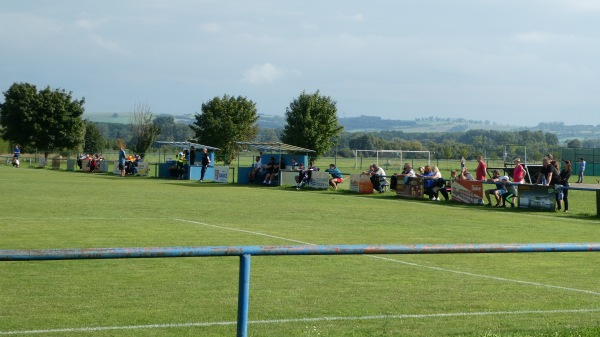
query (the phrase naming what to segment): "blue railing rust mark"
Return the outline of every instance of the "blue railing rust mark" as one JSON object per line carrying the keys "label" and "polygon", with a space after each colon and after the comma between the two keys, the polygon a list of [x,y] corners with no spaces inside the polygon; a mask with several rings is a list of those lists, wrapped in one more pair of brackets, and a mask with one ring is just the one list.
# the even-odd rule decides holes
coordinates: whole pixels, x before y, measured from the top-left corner
{"label": "blue railing rust mark", "polygon": [[178,257],[195,257],[240,256],[238,307],[237,336],[247,337],[250,279],[250,264],[252,255],[260,256],[289,255],[352,255],[375,254],[454,254],[477,253],[533,253],[564,252],[600,252],[600,242],[598,243],[536,243],[520,244],[516,243],[506,244],[426,244],[404,245],[315,245],[293,246],[226,246],[192,247],[156,247],[114,248],[68,249],[33,250],[0,250],[0,261],[68,260],[89,259],[165,258]]}

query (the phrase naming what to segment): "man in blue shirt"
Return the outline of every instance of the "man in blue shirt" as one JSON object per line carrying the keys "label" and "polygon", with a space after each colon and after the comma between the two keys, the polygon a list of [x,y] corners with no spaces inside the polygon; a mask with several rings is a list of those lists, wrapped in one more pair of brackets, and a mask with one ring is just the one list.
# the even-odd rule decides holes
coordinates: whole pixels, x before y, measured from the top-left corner
{"label": "man in blue shirt", "polygon": [[16,158],[19,158],[20,156],[20,149],[18,145],[16,145],[14,151],[14,156],[12,157]]}
{"label": "man in blue shirt", "polygon": [[119,164],[118,164],[120,172],[121,172],[121,177],[124,177],[125,175],[125,168],[126,154],[123,146],[120,147],[119,156]]}
{"label": "man in blue shirt", "polygon": [[579,173],[577,183],[583,183],[584,179],[584,174],[586,163],[583,157],[581,157],[580,160],[579,169]]}

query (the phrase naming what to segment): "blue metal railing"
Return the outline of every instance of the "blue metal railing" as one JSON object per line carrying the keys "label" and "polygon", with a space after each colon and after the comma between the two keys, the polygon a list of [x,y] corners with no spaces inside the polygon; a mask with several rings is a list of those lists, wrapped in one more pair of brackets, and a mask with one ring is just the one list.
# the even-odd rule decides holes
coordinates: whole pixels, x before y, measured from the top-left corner
{"label": "blue metal railing", "polygon": [[352,255],[375,254],[427,254],[480,253],[531,253],[554,252],[600,252],[600,243],[545,243],[541,244],[438,244],[398,245],[318,245],[296,246],[225,246],[191,247],[115,248],[80,249],[24,250],[0,250],[0,261],[64,260],[91,259],[161,258],[176,257],[240,256],[238,307],[237,336],[247,337],[250,279],[250,264],[252,255],[260,256],[275,255]]}

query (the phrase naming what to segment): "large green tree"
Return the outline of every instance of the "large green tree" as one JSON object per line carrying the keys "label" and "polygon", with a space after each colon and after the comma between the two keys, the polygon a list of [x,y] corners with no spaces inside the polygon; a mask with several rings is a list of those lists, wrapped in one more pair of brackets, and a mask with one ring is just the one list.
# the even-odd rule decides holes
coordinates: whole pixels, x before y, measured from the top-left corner
{"label": "large green tree", "polygon": [[106,142],[103,137],[98,127],[94,124],[86,121],[86,130],[85,134],[84,141],[83,151],[88,154],[100,153],[106,147]]}
{"label": "large green tree", "polygon": [[315,156],[318,157],[325,153],[334,146],[344,127],[338,123],[336,102],[332,100],[329,96],[321,96],[319,91],[309,94],[303,91],[299,97],[290,103],[290,106],[286,110],[286,124],[282,133],[282,141],[285,143],[315,150]]}
{"label": "large green tree", "polygon": [[206,103],[202,103],[202,113],[194,115],[196,120],[190,127],[194,133],[196,142],[210,146],[217,147],[221,149],[225,159],[226,163],[230,163],[237,153],[236,141],[252,141],[258,133],[256,104],[250,100],[242,96],[234,97],[225,95],[222,97],[216,97]]}
{"label": "large green tree", "polygon": [[84,99],[77,100],[72,98],[72,93],[57,89],[51,89],[49,86],[39,92],[35,85],[27,83],[14,83],[4,94],[5,100],[0,106],[0,123],[3,127],[2,138],[27,148],[44,150],[46,158],[50,151],[66,149],[75,149],[81,146],[84,137],[85,127],[82,117],[84,110]]}

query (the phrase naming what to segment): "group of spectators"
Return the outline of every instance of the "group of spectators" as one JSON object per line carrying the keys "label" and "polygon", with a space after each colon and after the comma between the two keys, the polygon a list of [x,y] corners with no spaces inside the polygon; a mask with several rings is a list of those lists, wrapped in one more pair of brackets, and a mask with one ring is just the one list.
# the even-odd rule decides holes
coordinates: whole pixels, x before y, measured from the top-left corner
{"label": "group of spectators", "polygon": [[[423,179],[424,194],[428,196],[429,200],[440,200],[439,196],[440,192],[445,200],[449,199],[447,182],[459,180],[477,180],[495,184],[494,188],[485,190],[484,194],[487,201],[487,206],[506,207],[507,203],[512,207],[516,207],[514,199],[517,195],[517,185],[525,183],[526,172],[519,157],[514,159],[514,168],[512,181],[508,175],[501,176],[499,170],[493,170],[491,177],[487,178],[487,166],[482,156],[477,156],[478,165],[475,171],[475,177],[468,171],[464,159],[462,160],[460,173],[456,170],[452,170],[449,179],[444,179],[437,166],[430,167],[429,165],[418,168],[418,172],[414,171],[410,163],[406,163],[402,172],[393,176],[392,186],[396,189],[396,182],[407,187],[410,177],[419,177]],[[568,160],[564,160],[564,167],[561,171],[557,161],[553,160],[552,154],[548,154],[543,160],[542,168],[536,183],[546,186],[560,185],[556,194],[557,210],[568,212],[569,207],[568,196],[568,189],[561,186],[569,186],[569,179],[572,173],[572,163]],[[585,166],[579,170],[581,176]],[[491,202],[494,197],[495,205]],[[583,157],[579,160],[584,162]],[[580,182],[584,179],[580,177]]]}
{"label": "group of spectators", "polygon": [[[258,156],[256,156],[255,161],[252,166],[252,170],[248,173],[249,182],[251,183],[260,182],[262,179],[262,185],[274,185],[276,180],[278,178],[280,170],[286,169],[285,162],[281,158],[279,162],[276,162],[275,157],[271,156],[266,164],[262,164],[262,153]],[[296,166],[296,160],[294,157],[291,162],[293,162],[292,167]]]}
{"label": "group of spectators", "polygon": [[92,154],[94,155],[86,154],[78,154],[77,159],[77,166],[81,169],[83,169],[84,165],[85,164],[88,168],[89,166],[89,172],[91,173],[95,172],[99,172],[100,164],[100,162],[104,160],[104,157],[100,154]]}
{"label": "group of spectators", "polygon": [[[569,179],[572,173],[572,163],[568,160],[564,160],[565,165],[562,171],[560,169],[557,161],[553,159],[552,155],[549,154],[543,158],[542,167],[540,174],[536,182],[537,184],[541,184],[545,186],[555,186],[560,185],[560,187],[556,189],[556,196],[557,210],[562,210],[566,213],[569,209],[569,202],[568,197],[569,191],[568,187],[569,185]],[[583,182],[583,169],[580,173],[580,176],[577,183]],[[579,160],[583,161],[583,157]],[[564,186],[568,188],[561,188]],[[585,163],[584,168],[585,170]]]}
{"label": "group of spectators", "polygon": [[[169,173],[172,178],[185,179],[188,175],[190,166],[196,165],[196,150],[194,146],[190,146],[190,149],[184,149],[175,156],[175,163],[169,169]],[[201,172],[199,181],[202,182],[204,181],[206,171],[208,167],[212,162],[206,148],[203,148],[200,160],[201,168]]]}
{"label": "group of spectators", "polygon": [[[423,193],[428,196],[429,200],[439,201],[441,195],[445,200],[449,200],[450,182],[460,180],[476,180],[494,184],[493,188],[485,190],[484,196],[487,201],[487,206],[504,207],[515,207],[515,198],[517,198],[517,185],[525,183],[526,172],[519,158],[515,158],[512,179],[507,175],[501,176],[499,170],[493,170],[491,177],[487,178],[487,166],[482,156],[477,156],[477,166],[475,170],[475,177],[470,173],[463,157],[460,170],[451,170],[449,179],[445,179],[437,166],[426,165],[418,168],[416,173],[410,163],[405,163],[402,172],[391,176],[391,185],[387,180],[387,176],[384,169],[375,164],[371,164],[368,170],[360,174],[368,175],[375,191],[383,193],[388,186],[395,190],[399,185],[407,186],[410,178],[418,177],[423,179]],[[572,171],[572,163],[568,160],[564,160],[564,169],[560,171],[557,163],[549,153],[543,160],[541,172],[536,183],[546,186],[569,186],[569,181]],[[280,168],[284,170],[285,166],[284,162],[276,163],[274,157],[270,157],[268,164],[262,165],[261,156],[257,156],[249,177],[251,183],[262,180],[263,184],[271,185],[276,177]],[[311,160],[308,167],[297,163],[296,158],[292,158],[292,170],[297,171],[299,175],[295,177],[297,190],[303,187],[310,182],[312,172],[319,170]],[[343,175],[335,164],[330,164],[326,172],[330,173],[329,185],[334,189],[338,190],[338,185],[344,181]],[[557,188],[556,198],[557,208],[567,213],[569,208],[568,195],[568,188]],[[580,178],[578,182],[583,181],[583,172],[585,168],[585,161],[581,158]],[[491,202],[493,197],[495,203]]]}
{"label": "group of spectators", "polygon": [[[280,170],[285,170],[287,167],[282,157],[278,163],[272,155],[266,164],[262,164],[262,152],[260,155],[256,156],[251,170],[248,174],[248,179],[250,183],[259,183],[262,181],[262,185],[276,185]],[[314,161],[310,161],[308,166],[306,168],[303,163],[298,163],[296,158],[293,156],[289,170],[297,172],[299,174],[295,178],[295,185],[296,189],[302,188],[309,184],[312,177],[312,172],[319,171],[318,167],[314,166]],[[343,175],[335,165],[336,164],[330,164],[328,169],[323,171],[330,173],[331,177],[329,180],[329,184],[332,188],[337,190],[339,184],[344,181]]]}

